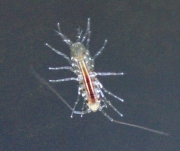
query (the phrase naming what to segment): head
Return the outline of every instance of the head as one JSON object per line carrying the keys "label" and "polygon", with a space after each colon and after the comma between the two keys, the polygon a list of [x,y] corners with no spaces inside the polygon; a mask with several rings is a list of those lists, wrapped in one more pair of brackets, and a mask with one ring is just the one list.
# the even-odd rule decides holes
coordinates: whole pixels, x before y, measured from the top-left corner
{"label": "head", "polygon": [[86,54],[86,50],[87,51],[85,47],[82,43],[78,42],[77,42],[73,44],[72,43],[71,50],[71,57],[72,57],[78,60],[81,59],[83,59]]}

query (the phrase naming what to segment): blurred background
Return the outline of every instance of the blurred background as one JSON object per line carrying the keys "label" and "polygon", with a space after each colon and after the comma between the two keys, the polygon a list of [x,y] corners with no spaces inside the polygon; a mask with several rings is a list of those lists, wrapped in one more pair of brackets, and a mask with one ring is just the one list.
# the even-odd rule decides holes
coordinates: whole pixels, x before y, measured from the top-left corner
{"label": "blurred background", "polygon": [[[179,128],[180,124],[179,120],[180,114],[180,54],[179,50],[180,46],[180,0],[167,1],[163,0],[148,0],[142,1],[120,0],[111,0],[107,1],[101,0],[72,1],[62,0],[29,0],[3,1],[0,2],[0,36],[1,89],[0,110],[0,151],[97,151],[180,151],[180,132]],[[124,114],[123,118],[119,117],[110,107],[106,111],[110,116],[117,120],[147,127],[170,133],[168,137],[152,133],[138,129],[110,122],[101,112],[87,114],[82,118],[78,115],[74,115],[74,118],[70,118],[71,112],[67,106],[54,94],[45,86],[36,79],[32,73],[31,66],[44,80],[72,77],[76,76],[69,71],[50,71],[47,67],[67,66],[68,62],[62,57],[56,54],[45,45],[46,42],[69,56],[71,50],[55,32],[57,29],[57,23],[60,22],[62,33],[75,42],[78,28],[86,30],[87,18],[91,17],[91,29],[92,33],[89,50],[93,56],[102,46],[105,39],[108,39],[108,43],[102,54],[96,59],[95,66],[95,71],[100,72],[125,72],[125,76],[107,77],[98,77],[104,87],[125,100],[124,104],[109,96],[108,98],[120,112]],[[77,97],[78,82],[50,83],[67,101],[72,107]]]}

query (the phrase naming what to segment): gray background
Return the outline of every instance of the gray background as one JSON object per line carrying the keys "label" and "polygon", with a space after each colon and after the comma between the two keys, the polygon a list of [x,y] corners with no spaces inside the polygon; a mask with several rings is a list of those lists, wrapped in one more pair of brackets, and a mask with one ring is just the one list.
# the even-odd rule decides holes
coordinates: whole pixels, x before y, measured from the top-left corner
{"label": "gray background", "polygon": [[[105,0],[70,1],[56,0],[52,1],[38,0],[24,1],[18,0],[16,1],[1,1],[0,38],[1,42],[0,46],[1,75],[0,124],[0,150],[5,151],[90,151],[121,151],[176,151],[180,150],[179,142],[180,140],[179,134],[180,81],[180,54],[179,50],[180,46],[180,0],[171,1],[155,0],[138,1],[116,0],[103,1]],[[72,120],[70,117],[71,111],[49,90],[34,77],[30,69],[31,65],[45,80],[52,79],[70,77],[75,75],[67,71],[49,71],[48,66],[63,66],[68,65],[67,61],[53,52],[43,44],[47,42],[59,50],[69,55],[70,51],[68,47],[54,31],[57,29],[56,24],[60,21],[62,32],[75,42],[76,30],[79,26],[85,30],[88,16],[91,18],[91,22],[92,36],[90,44],[90,50],[92,55],[96,53],[101,47],[105,39],[108,39],[108,43],[103,53],[97,58],[95,66],[96,71],[118,72],[123,71],[127,75],[118,77],[100,77],[99,79],[108,90],[125,99],[124,104],[110,97],[108,97],[115,106],[125,115],[122,119],[110,108],[106,110],[109,115],[117,120],[140,125],[170,133],[169,137],[163,136],[126,126],[116,124],[111,122],[99,112],[86,115],[81,119],[77,114]],[[51,84],[67,101],[72,107],[77,97],[77,88],[78,84],[75,82],[67,82],[65,83]]]}

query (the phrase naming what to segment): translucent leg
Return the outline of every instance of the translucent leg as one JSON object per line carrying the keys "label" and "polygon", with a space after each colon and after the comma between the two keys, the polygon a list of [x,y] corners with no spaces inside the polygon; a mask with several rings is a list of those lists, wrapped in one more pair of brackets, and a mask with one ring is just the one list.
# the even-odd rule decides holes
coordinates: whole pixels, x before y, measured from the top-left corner
{"label": "translucent leg", "polygon": [[49,67],[49,70],[65,70],[63,69],[67,70],[71,70],[72,72],[72,67],[68,66],[63,66],[65,67]]}
{"label": "translucent leg", "polygon": [[71,81],[73,80],[78,81],[78,78],[70,77],[72,78],[67,78],[54,80],[49,80],[49,82],[58,82]]}
{"label": "translucent leg", "polygon": [[84,111],[74,111],[74,114],[78,114],[82,115],[92,112],[90,111],[92,110],[88,109]]}
{"label": "translucent leg", "polygon": [[74,106],[72,110],[71,117],[72,118],[73,118],[73,114],[77,105],[79,101],[79,95],[80,97],[79,93],[78,96]]}
{"label": "translucent leg", "polygon": [[60,55],[66,59],[67,59],[70,64],[71,64],[71,61],[69,57],[65,54],[57,50],[51,46],[47,43],[45,45],[47,46],[52,50],[59,55]]}
{"label": "translucent leg", "polygon": [[141,126],[133,124],[123,122],[115,120],[108,115],[104,110],[101,110],[101,111],[103,114],[105,116],[112,122],[119,124],[128,126],[140,129],[151,132],[162,135],[168,136],[170,134],[160,131],[156,130]]}
{"label": "translucent leg", "polygon": [[117,73],[109,72],[104,72],[106,73],[102,72],[98,72],[97,74],[96,72],[96,75],[101,76],[111,76],[116,75],[114,76],[120,75],[124,75],[124,73],[122,72]]}
{"label": "translucent leg", "polygon": [[104,91],[106,93],[119,100],[122,102],[123,102],[125,101],[121,98],[115,95],[114,94],[103,87],[102,88]]}
{"label": "translucent leg", "polygon": [[77,37],[77,38],[76,42],[80,42],[82,36],[83,30],[82,31],[79,27],[77,30],[78,33],[76,37]]}
{"label": "translucent leg", "polygon": [[[48,82],[38,75],[32,66],[30,68],[31,73],[43,84],[57,96],[72,112],[73,109],[67,102],[60,94],[60,93],[55,90]],[[74,109],[73,113],[76,114],[80,114],[81,115],[86,114],[92,112],[90,111],[92,110],[88,109],[84,111],[75,111]]]}
{"label": "translucent leg", "polygon": [[147,131],[162,135],[168,136],[170,134],[160,131],[156,130],[141,126],[133,124],[123,122],[115,120],[112,119],[112,122],[119,124],[128,126],[137,128]]}
{"label": "translucent leg", "polygon": [[87,24],[87,28],[81,40],[82,44],[85,40],[87,36],[86,46],[88,49],[90,38],[91,33],[90,28],[90,18],[88,18]]}
{"label": "translucent leg", "polygon": [[[100,109],[100,110],[104,107],[108,108],[107,107],[107,104],[105,100],[104,99],[102,100],[104,104]],[[100,94],[102,98],[106,98],[105,97],[102,91],[100,89]]]}
{"label": "translucent leg", "polygon": [[113,121],[113,119],[103,110],[100,111],[103,113],[104,117],[105,116],[111,121]]}
{"label": "translucent leg", "polygon": [[[108,115],[107,113],[102,110],[103,106],[101,109],[99,109],[103,114],[105,116],[111,121],[115,123],[128,126],[137,128],[148,131],[158,134],[168,136],[169,134],[167,133],[152,129],[141,126],[140,126],[133,124],[123,122],[115,120]],[[33,75],[43,84],[55,94],[72,112],[73,109],[61,95],[46,81],[36,73],[33,67],[31,66],[30,70]],[[81,115],[86,114],[92,112],[90,111],[92,110],[88,109],[84,111],[73,111],[74,114],[79,114]]]}
{"label": "translucent leg", "polygon": [[[86,101],[83,101],[82,110],[83,112],[86,102]],[[83,117],[83,114],[81,114],[81,117]]]}
{"label": "translucent leg", "polygon": [[122,115],[112,104],[109,100],[108,101],[104,95],[104,98],[103,98],[106,103],[116,112],[122,117],[123,117],[123,113]]}
{"label": "translucent leg", "polygon": [[56,31],[58,35],[60,35],[64,42],[66,42],[69,46],[70,47],[71,47],[73,43],[72,42],[72,41],[63,34],[61,33],[60,28],[60,23],[57,23],[58,31]]}
{"label": "translucent leg", "polygon": [[101,54],[104,49],[107,42],[107,38],[104,42],[104,43],[101,49],[96,53],[92,59],[95,60],[97,56]]}
{"label": "translucent leg", "polygon": [[[90,38],[91,38],[91,31],[90,31],[90,18],[88,18],[88,25],[87,25],[88,29],[87,29],[87,40],[86,40],[86,48],[89,49],[89,42],[90,42]],[[88,26],[89,26],[89,27]]]}

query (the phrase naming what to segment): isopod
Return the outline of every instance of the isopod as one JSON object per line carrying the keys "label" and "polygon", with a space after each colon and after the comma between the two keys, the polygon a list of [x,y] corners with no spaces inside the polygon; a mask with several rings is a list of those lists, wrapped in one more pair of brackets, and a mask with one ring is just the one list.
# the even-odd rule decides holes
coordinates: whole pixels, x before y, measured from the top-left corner
{"label": "isopod", "polygon": [[[79,29],[78,32],[77,41],[74,43],[61,32],[59,23],[57,24],[58,28],[56,32],[63,40],[69,47],[71,51],[70,53],[70,57],[54,48],[46,42],[46,44],[50,49],[59,55],[63,57],[69,62],[70,66],[58,67],[49,67],[49,70],[69,70],[75,73],[76,77],[65,78],[63,79],[49,80],[49,82],[60,82],[73,81],[77,81],[79,85],[78,88],[78,95],[77,99],[73,108],[68,104],[66,100],[64,100],[60,94],[50,85],[33,70],[34,75],[54,93],[58,96],[58,98],[72,111],[71,116],[72,118],[74,114],[79,114],[82,116],[85,114],[99,111],[112,122],[138,128],[159,134],[164,135],[168,135],[167,133],[148,128],[115,120],[109,115],[105,112],[105,108],[110,107],[122,118],[123,114],[119,112],[115,106],[106,98],[105,93],[109,95],[122,102],[125,101],[111,92],[105,88],[97,78],[99,76],[115,76],[124,75],[123,72],[116,73],[112,72],[94,72],[94,62],[97,57],[101,54],[105,47],[107,40],[105,40],[103,45],[101,49],[92,57],[89,51],[89,44],[91,35],[90,24],[90,18],[88,18],[86,31],[83,34],[83,31]],[[79,102],[81,96],[83,99],[82,110],[77,112],[76,107]]]}

